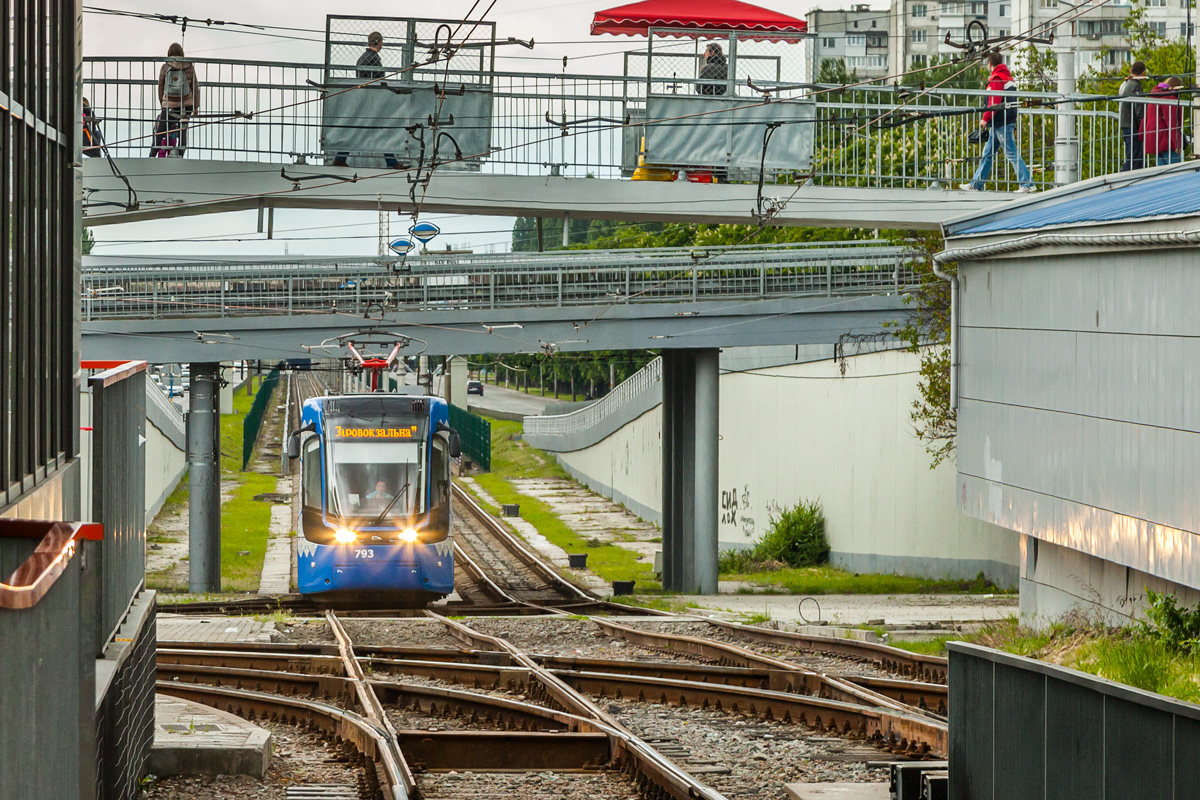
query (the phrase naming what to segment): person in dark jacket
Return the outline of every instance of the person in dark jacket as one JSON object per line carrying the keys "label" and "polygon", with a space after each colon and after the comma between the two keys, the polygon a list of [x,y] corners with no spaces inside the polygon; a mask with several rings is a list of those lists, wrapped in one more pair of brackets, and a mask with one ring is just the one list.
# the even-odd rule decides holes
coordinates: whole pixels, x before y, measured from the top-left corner
{"label": "person in dark jacket", "polygon": [[988,55],[985,65],[990,71],[987,87],[991,93],[988,98],[988,108],[981,117],[981,127],[990,129],[980,163],[971,181],[961,185],[962,190],[975,191],[981,190],[991,174],[992,163],[997,150],[1003,149],[1005,156],[1015,169],[1019,185],[1018,191],[1024,193],[1036,191],[1029,169],[1018,151],[1014,133],[1017,121],[1016,84],[999,51],[993,51]]}
{"label": "person in dark jacket", "polygon": [[161,66],[158,78],[157,92],[161,110],[155,129],[155,147],[151,148],[150,157],[182,157],[187,144],[187,119],[199,111],[199,87],[193,64],[184,59],[184,51],[180,43],[173,43],[167,51],[168,60]]}
{"label": "person in dark jacket", "polygon": [[706,46],[705,57],[705,62],[699,74],[700,80],[715,81],[721,81],[718,83],[698,83],[697,88],[698,93],[705,95],[724,95],[727,91],[728,65],[719,43],[711,42]]}
{"label": "person in dark jacket", "polygon": [[1141,132],[1145,154],[1146,166],[1162,165],[1178,163],[1182,160],[1182,111],[1178,93],[1184,84],[1179,77],[1172,77],[1156,85],[1150,96],[1162,100],[1148,104],[1142,122]]}
{"label": "person in dark jacket", "polygon": [[[360,80],[367,81],[373,81],[384,76],[385,72],[380,54],[383,44],[383,35],[376,31],[368,34],[366,49],[357,61],[356,77]],[[349,154],[345,152],[338,152],[330,166],[343,167],[349,166],[346,160]],[[385,154],[387,169],[397,169],[400,165],[394,154]]]}
{"label": "person in dark jacket", "polygon": [[[1123,99],[1119,106],[1119,125],[1124,146],[1124,159],[1120,171],[1128,171],[1142,168],[1144,164],[1144,152],[1141,131],[1146,105],[1142,103]],[[1117,95],[1122,98],[1143,96],[1142,82],[1145,78],[1145,63],[1139,60],[1131,64],[1129,77],[1121,84]]]}

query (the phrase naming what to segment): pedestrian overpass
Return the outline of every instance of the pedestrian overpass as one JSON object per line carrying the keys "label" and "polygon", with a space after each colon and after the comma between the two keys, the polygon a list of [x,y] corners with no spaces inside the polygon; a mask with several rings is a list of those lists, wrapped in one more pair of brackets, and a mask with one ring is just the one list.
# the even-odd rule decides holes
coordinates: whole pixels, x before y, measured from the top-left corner
{"label": "pedestrian overpass", "polygon": [[[895,86],[821,87],[792,77],[806,72],[774,52],[753,52],[745,41],[720,96],[700,95],[694,40],[665,44],[658,39],[627,53],[622,74],[515,72],[494,69],[494,56],[460,55],[430,65],[409,51],[383,53],[389,76],[366,86],[348,66],[362,45],[355,39],[340,50],[328,46],[324,63],[194,59],[203,111],[190,120],[185,158],[151,158],[160,58],[137,56],[84,59],[83,89],[102,125],[110,158],[87,158],[84,170],[84,224],[89,226],[246,209],[263,211],[262,231],[270,233],[274,208],[320,208],[651,221],[883,228],[936,229],[942,221],[1012,200],[1016,185],[1011,167],[1000,158],[986,192],[962,192],[954,187],[971,178],[982,149],[966,141],[987,101],[982,91]],[[1020,94],[1019,146],[1039,188],[1045,189],[1118,170],[1122,148],[1113,102],[1069,102],[1051,93]],[[700,183],[718,176],[729,182]]]}
{"label": "pedestrian overpass", "polygon": [[230,258],[188,262],[162,257],[83,257],[82,335],[84,359],[144,359],[162,363],[298,358],[331,354],[319,346],[333,337],[365,329],[383,329],[414,338],[413,349],[432,355],[490,352],[546,352],[636,349],[685,349],[778,344],[837,343],[844,335],[873,334],[902,313],[904,290],[916,281],[908,246],[876,240],[762,246],[589,250],[489,255],[428,255],[406,258],[299,258],[252,262]]}

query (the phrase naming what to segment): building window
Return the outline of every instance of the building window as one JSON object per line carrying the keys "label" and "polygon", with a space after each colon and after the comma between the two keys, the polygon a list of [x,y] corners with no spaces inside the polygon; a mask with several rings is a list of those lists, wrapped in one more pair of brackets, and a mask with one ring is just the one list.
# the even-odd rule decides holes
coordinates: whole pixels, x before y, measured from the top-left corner
{"label": "building window", "polygon": [[924,54],[910,55],[910,67],[916,68],[925,66],[927,58]]}
{"label": "building window", "polygon": [[1000,5],[998,8],[998,16],[1002,18],[1007,16],[1008,12],[1006,5]]}
{"label": "building window", "polygon": [[865,46],[865,36],[860,34],[851,34],[847,36],[847,45],[851,47]]}
{"label": "building window", "polygon": [[1190,23],[1190,30],[1188,23],[1180,23],[1180,37],[1184,38],[1190,35],[1195,36],[1195,23]]}
{"label": "building window", "polygon": [[923,30],[913,30],[911,33],[911,41],[914,43],[925,43],[927,40],[927,31]]}
{"label": "building window", "polygon": [[1104,66],[1111,68],[1116,67],[1126,64],[1130,59],[1130,54],[1128,50],[1109,49],[1104,51]]}
{"label": "building window", "polygon": [[987,2],[971,2],[971,14],[983,15],[987,14]]}
{"label": "building window", "polygon": [[1009,30],[997,28],[989,31],[989,34],[997,38],[1001,38],[1009,36]]}
{"label": "building window", "polygon": [[1154,32],[1157,37],[1165,39],[1166,37],[1166,22],[1164,21],[1156,22],[1152,21],[1147,23],[1147,28]]}
{"label": "building window", "polygon": [[831,49],[835,47],[835,39],[830,37],[822,38],[822,45],[824,48]]}
{"label": "building window", "polygon": [[912,16],[919,18],[927,16],[927,6],[923,4],[912,5]]}
{"label": "building window", "polygon": [[1146,0],[1146,7],[1164,7],[1167,5],[1166,0]]}
{"label": "building window", "polygon": [[1057,0],[1039,0],[1039,7],[1045,9],[1052,9],[1057,8],[1058,3]]}

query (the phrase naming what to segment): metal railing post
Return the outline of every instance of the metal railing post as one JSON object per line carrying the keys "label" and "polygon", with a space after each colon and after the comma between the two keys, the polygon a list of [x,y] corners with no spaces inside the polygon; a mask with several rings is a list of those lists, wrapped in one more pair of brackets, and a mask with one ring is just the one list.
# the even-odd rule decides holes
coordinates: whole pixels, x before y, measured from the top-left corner
{"label": "metal railing post", "polygon": [[832,295],[832,267],[831,256],[826,256],[826,296],[829,297]]}
{"label": "metal railing post", "polygon": [[290,316],[293,310],[293,278],[289,277],[287,280],[287,310]]}

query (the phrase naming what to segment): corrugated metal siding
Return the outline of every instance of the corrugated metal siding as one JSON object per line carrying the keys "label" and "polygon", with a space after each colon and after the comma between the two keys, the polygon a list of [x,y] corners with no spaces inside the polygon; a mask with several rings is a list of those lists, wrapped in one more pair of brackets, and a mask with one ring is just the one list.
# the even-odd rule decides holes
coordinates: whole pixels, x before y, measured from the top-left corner
{"label": "corrugated metal siding", "polygon": [[1067,199],[1062,202],[1046,206],[1038,206],[1024,213],[954,231],[955,235],[964,235],[1058,227],[1088,222],[1109,222],[1125,220],[1142,220],[1154,217],[1200,214],[1200,172],[1149,179],[1145,182],[1114,189],[1108,192]]}
{"label": "corrugated metal siding", "polygon": [[1200,467],[1200,318],[1194,311],[1194,298],[1200,294],[1200,275],[1187,251],[1156,251],[1152,253],[1053,257],[1028,263],[996,262],[966,263],[961,269],[966,289],[960,294],[960,397],[958,451],[959,507],[968,515],[1188,586],[1200,587],[1200,500],[1193,486]]}

